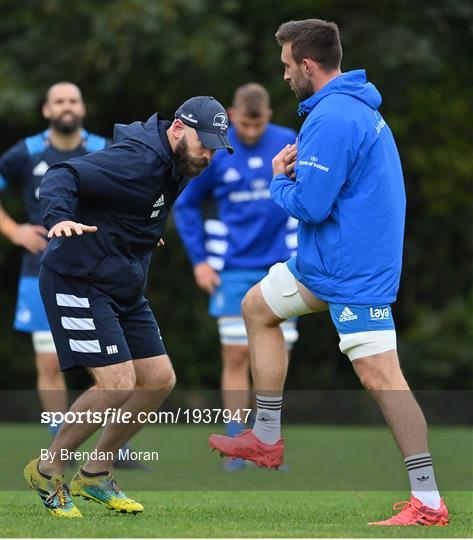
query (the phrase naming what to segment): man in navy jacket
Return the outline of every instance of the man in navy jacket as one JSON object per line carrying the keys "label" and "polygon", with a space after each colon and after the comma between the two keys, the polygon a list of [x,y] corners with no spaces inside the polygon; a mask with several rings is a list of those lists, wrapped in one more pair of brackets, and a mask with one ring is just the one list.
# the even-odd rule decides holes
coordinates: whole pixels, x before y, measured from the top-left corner
{"label": "man in navy jacket", "polygon": [[[209,165],[216,149],[223,148],[233,151],[227,137],[228,120],[225,109],[213,97],[199,96],[186,101],[177,111],[173,122],[166,122],[157,113],[147,121],[115,126],[114,143],[104,150],[51,167],[44,177],[40,189],[43,220],[51,240],[42,258],[40,288],[62,369],[66,370],[79,366],[87,367],[96,383],[71,406],[63,425],[48,451],[27,465],[24,474],[27,483],[36,490],[50,514],[65,517],[80,517],[81,513],[73,504],[70,494],[93,500],[121,513],[143,512],[143,506],[129,498],[118,488],[110,472],[113,459],[127,440],[142,427],[143,413],[155,410],[174,387],[175,375],[153,314],[143,293],[153,249],[160,244],[171,205],[190,178],[196,176]],[[67,458],[104,422],[115,408],[129,415],[128,423],[107,422],[95,448],[71,482],[70,492],[62,477]]]}
{"label": "man in navy jacket", "polygon": [[[297,315],[328,310],[340,338],[340,350],[348,356],[359,379],[378,403],[404,458],[411,485],[411,500],[396,516],[372,525],[444,525],[448,523],[448,511],[439,494],[429,451],[425,419],[400,369],[396,346],[396,333],[390,305],[396,298],[401,274],[405,208],[405,195],[401,163],[392,133],[379,112],[381,97],[374,85],[367,81],[364,69],[341,73],[342,49],[337,25],[317,19],[284,23],[275,35],[282,48],[281,59],[284,66],[284,77],[300,101],[299,113],[307,115],[300,132],[297,149],[289,145],[273,159],[273,178],[270,188],[272,199],[298,221],[298,254],[286,262],[274,265],[264,279],[249,291],[243,302],[243,312],[248,331],[254,385],[257,395],[257,414],[254,428],[235,439],[217,435],[211,437],[211,445],[230,457],[250,459],[270,468],[280,466],[284,452],[284,441],[280,437],[282,397],[287,368],[287,356],[279,326],[280,321]],[[295,163],[295,181],[290,177]]]}

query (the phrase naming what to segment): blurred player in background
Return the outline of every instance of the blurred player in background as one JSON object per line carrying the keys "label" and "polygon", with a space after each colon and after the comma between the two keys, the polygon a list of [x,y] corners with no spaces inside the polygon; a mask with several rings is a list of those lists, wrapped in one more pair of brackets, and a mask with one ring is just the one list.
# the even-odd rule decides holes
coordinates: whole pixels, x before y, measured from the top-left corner
{"label": "blurred player in background", "polygon": [[[18,186],[22,193],[23,203],[28,222],[19,224],[9,215],[4,207],[0,207],[0,232],[14,244],[24,248],[20,276],[14,329],[31,334],[35,356],[37,375],[37,386],[43,410],[48,411],[67,411],[67,395],[65,379],[59,368],[59,362],[39,290],[38,277],[41,256],[47,245],[46,230],[42,225],[39,201],[39,189],[42,177],[51,165],[106,147],[106,138],[88,133],[82,126],[86,111],[81,92],[75,84],[68,82],[59,82],[50,87],[46,94],[42,109],[43,116],[49,123],[49,128],[41,133],[25,138],[4,153],[0,158],[0,188]],[[60,428],[51,428],[53,435]]]}
{"label": "blurred player in background", "polygon": [[[19,281],[16,314],[14,324],[15,330],[32,334],[37,374],[37,387],[43,410],[64,412],[68,410],[66,384],[64,376],[59,367],[59,361],[39,290],[38,277],[41,256],[47,245],[46,230],[42,225],[39,201],[39,188],[44,173],[54,164],[104,148],[110,141],[100,136],[89,133],[81,126],[86,112],[81,90],[72,82],[58,82],[48,89],[42,108],[43,117],[49,122],[49,128],[41,133],[25,138],[4,153],[0,158],[0,188],[17,186],[21,190],[28,223],[19,224],[7,212],[4,207],[0,206],[0,232],[14,244],[24,249]],[[138,461],[123,459],[115,464],[122,468],[143,468]],[[49,427],[52,434],[56,435],[60,425]]]}
{"label": "blurred player in background", "polygon": [[[271,159],[287,144],[293,144],[297,136],[293,130],[270,123],[272,113],[268,91],[259,84],[249,83],[236,89],[229,113],[230,122],[229,138],[235,150],[234,154],[218,151],[212,163],[201,175],[190,183],[179,197],[174,208],[176,225],[192,265],[197,285],[210,295],[209,315],[217,318],[221,347],[222,369],[221,384],[224,409],[231,410],[235,419],[225,425],[228,436],[234,436],[243,431],[245,414],[242,409],[250,407],[250,363],[247,335],[241,312],[241,302],[247,291],[264,277],[271,266],[295,254],[297,221],[270,200],[269,186],[272,176]],[[298,337],[295,321],[285,321],[281,324],[287,348],[291,348]],[[224,469],[237,470],[245,466],[244,460],[226,460]],[[203,206],[210,203],[209,218],[203,219]]]}
{"label": "blurred player in background", "polygon": [[[449,523],[448,511],[438,491],[429,448],[426,420],[402,373],[397,353],[396,332],[391,310],[400,282],[406,202],[401,162],[392,132],[380,113],[381,95],[372,83],[368,82],[364,69],[341,73],[342,49],[337,25],[322,20],[311,19],[284,23],[275,35],[282,48],[281,59],[284,66],[284,78],[300,101],[299,113],[307,116],[300,131],[298,147],[289,146],[274,157],[271,196],[276,203],[299,221],[297,256],[273,266],[266,277],[246,295],[243,306],[252,357],[252,373],[257,394],[257,417],[253,431],[247,430],[238,439],[214,434],[210,439],[211,446],[230,456],[248,458],[268,467],[278,466],[283,460],[284,442],[280,435],[282,397],[287,368],[287,356],[279,327],[280,321],[297,315],[328,310],[340,337],[339,349],[348,356],[359,379],[377,402],[403,456],[411,485],[411,501],[395,507],[401,511],[389,519],[371,523],[378,526],[445,525]],[[295,163],[295,182],[288,176]]]}

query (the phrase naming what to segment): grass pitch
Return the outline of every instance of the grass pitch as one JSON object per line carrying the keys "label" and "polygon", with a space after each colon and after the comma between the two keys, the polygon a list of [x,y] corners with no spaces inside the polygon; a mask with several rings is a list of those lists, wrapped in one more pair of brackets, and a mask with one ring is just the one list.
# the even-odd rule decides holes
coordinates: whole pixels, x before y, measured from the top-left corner
{"label": "grass pitch", "polygon": [[[239,472],[222,472],[217,454],[208,452],[206,440],[209,433],[221,430],[219,426],[164,426],[145,428],[132,443],[140,450],[159,450],[159,462],[150,464],[147,472],[116,471],[118,482],[128,495],[145,504],[145,513],[135,516],[116,514],[97,504],[75,499],[84,516],[81,520],[60,520],[46,514],[36,494],[25,490],[21,476],[24,464],[38,453],[38,448],[47,447],[49,440],[45,427],[9,424],[1,427],[1,461],[0,534],[4,537],[352,537],[471,537],[473,532],[473,502],[471,492],[471,431],[463,428],[433,428],[431,434],[434,462],[438,470],[438,480],[450,511],[452,525],[445,527],[416,527],[404,528],[368,527],[366,522],[390,517],[392,503],[408,498],[407,476],[397,450],[387,430],[381,427],[345,427],[295,426],[286,428],[288,472],[276,472],[252,468]],[[76,471],[69,469],[66,476],[70,477]]]}

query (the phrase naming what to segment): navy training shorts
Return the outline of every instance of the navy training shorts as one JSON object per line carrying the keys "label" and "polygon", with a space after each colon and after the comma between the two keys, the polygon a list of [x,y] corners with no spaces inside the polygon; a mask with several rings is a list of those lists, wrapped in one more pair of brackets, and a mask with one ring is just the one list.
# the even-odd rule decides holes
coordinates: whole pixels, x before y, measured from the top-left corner
{"label": "navy training shorts", "polygon": [[135,359],[164,355],[166,352],[157,322],[146,298],[142,296],[132,305],[123,305],[81,278],[58,274],[42,264],[39,276],[40,290],[58,355],[61,370],[65,371],[80,366],[91,368],[115,364]]}

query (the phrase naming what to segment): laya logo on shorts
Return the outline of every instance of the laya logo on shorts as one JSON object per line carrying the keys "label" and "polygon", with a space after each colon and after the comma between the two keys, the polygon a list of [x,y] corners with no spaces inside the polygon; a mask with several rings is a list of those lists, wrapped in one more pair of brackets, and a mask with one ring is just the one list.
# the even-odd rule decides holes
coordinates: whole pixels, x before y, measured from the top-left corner
{"label": "laya logo on shorts", "polygon": [[344,322],[356,320],[358,319],[358,316],[351,311],[347,305],[343,310],[339,318],[339,322]]}
{"label": "laya logo on shorts", "polygon": [[370,316],[371,320],[382,320],[389,319],[390,317],[390,313],[389,308],[376,308],[370,307]]}

